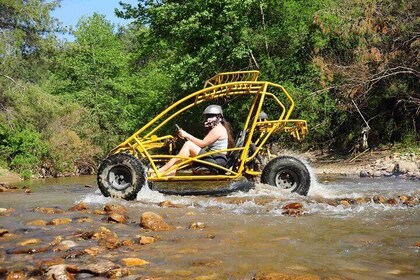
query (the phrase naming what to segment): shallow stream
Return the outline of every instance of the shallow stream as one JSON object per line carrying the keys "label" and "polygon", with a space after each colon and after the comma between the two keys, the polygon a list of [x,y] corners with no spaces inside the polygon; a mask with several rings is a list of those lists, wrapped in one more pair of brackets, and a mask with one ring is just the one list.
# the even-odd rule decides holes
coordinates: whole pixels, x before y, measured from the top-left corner
{"label": "shallow stream", "polygon": [[[108,251],[95,257],[109,260],[121,266],[121,258],[134,257],[146,260],[150,264],[140,267],[130,268],[131,274],[125,279],[135,279],[142,276],[163,277],[170,279],[251,279],[256,273],[290,273],[296,275],[314,275],[322,279],[393,279],[420,279],[420,182],[392,179],[320,178],[312,185],[308,196],[304,197],[266,185],[260,184],[248,193],[237,193],[224,197],[188,197],[168,196],[145,189],[140,192],[136,201],[124,201],[103,197],[97,189],[94,177],[54,179],[22,183],[30,186],[32,193],[26,194],[22,191],[0,193],[0,208],[14,208],[10,215],[0,216],[1,228],[8,230],[13,236],[0,238],[0,268],[9,271],[24,271],[28,274],[37,267],[39,261],[66,256],[65,263],[79,265],[83,262],[96,261],[90,257],[68,257],[68,252],[54,251],[32,254],[11,254],[11,249],[23,247],[18,243],[30,239],[39,239],[41,243],[35,246],[51,243],[57,236],[74,240],[81,249],[96,245],[95,240],[78,240],[71,237],[80,232],[97,231],[99,227],[104,226],[117,233],[120,238],[136,240],[141,235],[158,237],[157,243],[141,246],[123,246],[117,249]],[[106,203],[120,204],[128,209],[129,222],[125,224],[105,223],[104,216],[85,212],[68,211],[67,209],[80,202],[87,203],[90,210],[103,208]],[[162,216],[174,229],[162,232],[146,232],[139,227],[140,214],[147,211],[152,211]],[[64,225],[48,226],[27,226],[28,222],[39,219],[47,221],[57,217],[71,218],[73,222]],[[303,216],[283,215],[283,206],[295,202],[303,203]],[[65,213],[47,214],[31,211],[36,207],[60,207]],[[415,197],[415,205],[402,204],[400,200],[401,195]],[[158,205],[161,201],[170,201],[180,208],[165,208]],[[377,197],[394,198],[397,203],[382,203],[377,201]],[[202,223],[202,229],[189,229],[191,223]],[[89,217],[93,221],[83,223],[75,222],[82,217]],[[355,203],[339,203],[346,199]]]}

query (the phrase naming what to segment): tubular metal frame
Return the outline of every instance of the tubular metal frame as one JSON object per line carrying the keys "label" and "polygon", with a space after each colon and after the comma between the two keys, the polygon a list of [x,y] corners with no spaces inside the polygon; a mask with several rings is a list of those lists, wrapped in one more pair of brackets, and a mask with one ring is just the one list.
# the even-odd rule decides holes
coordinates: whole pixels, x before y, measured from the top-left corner
{"label": "tubular metal frame", "polygon": [[[280,85],[265,81],[258,81],[259,71],[241,71],[239,72],[228,72],[219,74],[206,81],[204,88],[185,97],[171,105],[111,151],[110,154],[124,152],[132,154],[140,159],[148,161],[151,170],[147,172],[147,179],[151,181],[205,180],[229,180],[237,178],[245,174],[252,176],[259,176],[261,172],[250,169],[246,164],[255,158],[267,140],[273,133],[283,131],[289,133],[297,140],[303,140],[308,132],[307,121],[289,118],[294,108],[294,101],[288,92]],[[212,151],[193,157],[183,157],[175,155],[153,154],[153,150],[160,148],[167,145],[167,141],[173,139],[172,135],[157,136],[157,131],[163,126],[185,111],[202,103],[232,96],[245,96],[248,95],[254,98],[243,128],[246,133],[246,137],[243,146],[219,151]],[[201,175],[181,174],[173,176],[165,176],[176,170],[183,170],[194,162],[221,169],[226,173],[219,175]],[[240,155],[237,164],[229,169],[203,160],[203,158],[212,154],[227,152],[239,151]],[[265,99],[272,99],[279,109],[279,114],[276,118],[269,120],[258,120],[257,116],[261,112]],[[159,174],[156,163],[166,161],[172,158],[180,158],[177,163],[163,174]],[[259,137],[255,141],[256,149],[252,154],[248,153],[256,129],[259,133]],[[286,99],[281,102],[280,98]]]}

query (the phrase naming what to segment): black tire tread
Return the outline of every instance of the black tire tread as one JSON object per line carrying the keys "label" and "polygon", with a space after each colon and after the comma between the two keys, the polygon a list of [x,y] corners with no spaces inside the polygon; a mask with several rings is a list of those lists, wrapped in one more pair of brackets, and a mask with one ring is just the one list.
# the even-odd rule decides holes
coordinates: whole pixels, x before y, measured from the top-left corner
{"label": "black tire tread", "polygon": [[[101,162],[98,168],[97,176],[97,180],[98,186],[104,196],[107,197],[121,198],[127,200],[134,200],[137,196],[137,194],[146,183],[145,167],[137,158],[130,154],[124,153],[118,153],[109,156]],[[123,190],[117,190],[111,187],[107,181],[108,175],[102,173],[109,171],[109,166],[115,166],[117,165],[125,165],[131,169],[134,173],[133,177],[133,181],[130,187]]]}
{"label": "black tire tread", "polygon": [[306,196],[309,191],[310,186],[311,182],[310,174],[308,170],[305,165],[301,161],[294,157],[290,156],[281,156],[273,159],[265,166],[262,172],[261,177],[261,182],[268,185],[276,186],[275,182],[275,178],[278,171],[286,167],[293,170],[299,177],[300,181],[299,183],[292,191],[304,196]]}

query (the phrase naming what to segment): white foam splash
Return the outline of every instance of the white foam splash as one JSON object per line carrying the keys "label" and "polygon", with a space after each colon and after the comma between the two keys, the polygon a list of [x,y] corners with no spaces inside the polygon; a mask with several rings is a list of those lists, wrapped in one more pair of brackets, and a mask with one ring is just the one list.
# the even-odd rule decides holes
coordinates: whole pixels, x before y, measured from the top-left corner
{"label": "white foam splash", "polygon": [[137,201],[145,203],[157,203],[161,202],[165,200],[165,196],[157,191],[151,190],[147,184],[145,185],[147,186],[142,187],[140,191],[138,193],[136,199]]}
{"label": "white foam splash", "polygon": [[116,199],[112,198],[103,196],[99,189],[98,189],[93,193],[91,193],[89,194],[81,200],[77,202],[83,202],[91,204],[104,204],[113,202]]}

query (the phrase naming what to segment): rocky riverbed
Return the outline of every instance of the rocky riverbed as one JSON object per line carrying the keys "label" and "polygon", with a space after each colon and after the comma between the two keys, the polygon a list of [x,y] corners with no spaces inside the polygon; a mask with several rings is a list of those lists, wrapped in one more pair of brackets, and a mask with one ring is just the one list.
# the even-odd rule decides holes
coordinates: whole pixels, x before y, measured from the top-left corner
{"label": "rocky riverbed", "polygon": [[[355,279],[335,268],[319,271],[295,265],[290,268],[276,268],[276,263],[260,263],[241,248],[248,247],[258,256],[260,249],[269,257],[285,255],[291,258],[295,254],[294,243],[306,239],[305,235],[286,233],[276,234],[280,228],[270,226],[267,222],[274,218],[293,231],[298,231],[305,216],[315,216],[320,206],[325,207],[326,211],[358,211],[365,208],[385,207],[402,211],[419,208],[419,195],[416,191],[405,194],[400,194],[342,197],[325,197],[315,196],[308,198],[293,196],[287,198],[267,195],[253,196],[244,195],[196,200],[181,200],[175,197],[159,197],[162,201],[139,205],[134,202],[114,201],[110,203],[90,203],[83,201],[66,207],[70,199],[58,206],[58,201],[53,199],[52,205],[45,204],[41,189],[25,187],[14,187],[3,183],[3,200],[6,194],[12,203],[26,199],[28,203],[0,209],[0,219],[2,223],[0,230],[0,277],[7,279],[128,279],[195,279],[199,280],[214,279]],[[367,237],[352,237],[350,244],[359,248],[367,246],[381,246],[381,238]],[[251,204],[262,208],[261,214],[249,216],[233,214],[228,210],[232,207],[245,209]],[[225,258],[216,251],[229,249],[235,251],[234,255],[245,258],[243,266],[230,264],[232,256]],[[405,270],[388,272],[407,276],[419,270],[405,263]],[[74,192],[88,193],[94,190],[91,185],[74,186]],[[407,242],[407,250],[419,250],[420,242],[419,238]],[[273,246],[285,246],[283,252],[264,249],[269,244]],[[307,222],[312,231],[320,225]],[[301,251],[302,256],[311,258],[311,254]],[[274,235],[266,235],[265,231],[273,231]],[[278,213],[267,217],[264,213]],[[201,202],[208,206],[202,210]],[[361,273],[357,267],[356,274]]]}

